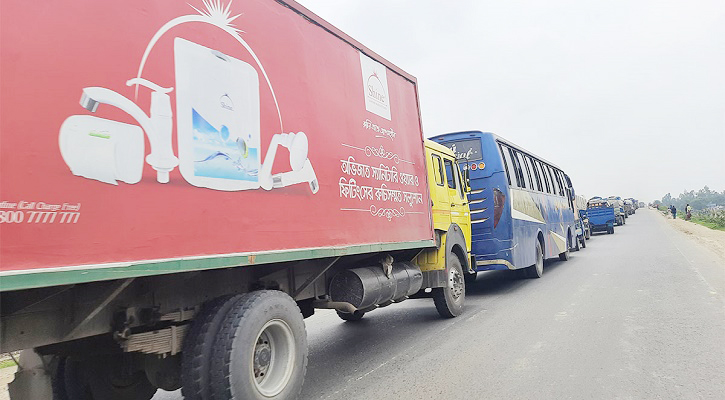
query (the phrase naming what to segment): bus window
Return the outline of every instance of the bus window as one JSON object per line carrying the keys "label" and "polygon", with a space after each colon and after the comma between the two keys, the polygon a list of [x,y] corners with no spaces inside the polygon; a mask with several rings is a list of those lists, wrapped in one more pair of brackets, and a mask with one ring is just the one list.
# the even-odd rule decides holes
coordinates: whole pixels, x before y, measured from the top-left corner
{"label": "bus window", "polygon": [[447,181],[448,185],[448,187],[452,189],[456,189],[457,188],[456,181],[454,173],[455,168],[454,170],[453,164],[451,160],[445,159],[444,161]]}
{"label": "bus window", "polygon": [[435,176],[436,184],[440,186],[443,186],[443,169],[441,159],[438,155],[434,154],[432,154],[433,167]]}
{"label": "bus window", "polygon": [[531,166],[537,185],[538,191],[543,191],[543,190],[540,173],[536,162],[533,158],[529,157],[528,156],[528,160]]}
{"label": "bus window", "polygon": [[552,170],[550,166],[545,164],[545,166],[548,172],[552,186],[552,194],[558,194],[560,191]]}
{"label": "bus window", "polygon": [[508,181],[508,185],[511,186],[512,184],[511,176],[510,176],[513,171],[513,167],[508,153],[501,143],[499,143],[499,148],[502,158],[506,172],[507,179]]}
{"label": "bus window", "polygon": [[535,190],[534,182],[532,178],[532,174],[531,169],[529,163],[528,156],[524,154],[520,153],[519,154],[519,158],[523,160],[526,172],[526,174],[528,178],[528,186],[531,190]]}
{"label": "bus window", "polygon": [[560,188],[560,194],[561,196],[565,196],[565,190],[564,181],[562,178],[562,173],[560,170],[556,169],[555,172]]}
{"label": "bus window", "polygon": [[508,147],[508,151],[513,162],[513,166],[514,170],[516,176],[517,186],[521,188],[525,188],[525,185],[522,172],[520,166],[516,157],[515,154],[514,150]]}
{"label": "bus window", "polygon": [[545,192],[547,193],[551,193],[550,183],[549,181],[548,174],[546,170],[544,165],[539,161],[537,160],[538,165],[544,179],[546,189]]}

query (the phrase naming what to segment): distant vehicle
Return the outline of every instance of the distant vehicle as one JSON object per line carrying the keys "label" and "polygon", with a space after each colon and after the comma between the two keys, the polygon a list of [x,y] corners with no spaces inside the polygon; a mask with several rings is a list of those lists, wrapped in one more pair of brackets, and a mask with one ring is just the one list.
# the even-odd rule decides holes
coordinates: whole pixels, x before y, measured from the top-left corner
{"label": "distant vehicle", "polygon": [[440,135],[431,139],[452,149],[469,179],[471,190],[468,196],[471,215],[473,264],[477,271],[510,269],[524,271],[525,276],[537,278],[543,274],[543,259],[559,256],[560,260],[567,260],[576,240],[574,217],[574,191],[569,177],[555,165],[494,134],[476,131]]}
{"label": "distant vehicle", "polygon": [[625,225],[626,221],[627,215],[625,211],[624,202],[621,197],[617,196],[610,196],[606,199],[611,201],[614,207],[615,218],[615,222],[617,226]]}
{"label": "distant vehicle", "polygon": [[625,199],[624,202],[624,206],[625,214],[628,216],[634,214],[635,210],[634,204],[632,200],[630,199]]}
{"label": "distant vehicle", "polygon": [[597,197],[589,200],[587,210],[587,214],[589,221],[591,232],[605,231],[609,234],[613,234],[615,222],[617,219],[615,212],[618,206],[614,201]]}
{"label": "distant vehicle", "polygon": [[643,202],[639,202],[638,204],[638,208],[643,208],[645,207],[645,203]]}
{"label": "distant vehicle", "polygon": [[587,211],[587,201],[583,196],[577,195],[575,197],[575,222],[577,237],[577,242],[576,251],[579,247],[586,248],[586,240],[590,239],[591,233]]}

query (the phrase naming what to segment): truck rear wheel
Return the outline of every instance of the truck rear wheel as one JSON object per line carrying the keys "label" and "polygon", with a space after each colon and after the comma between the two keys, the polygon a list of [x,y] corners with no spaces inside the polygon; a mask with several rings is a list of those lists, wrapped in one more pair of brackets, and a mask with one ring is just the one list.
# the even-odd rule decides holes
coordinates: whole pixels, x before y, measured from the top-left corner
{"label": "truck rear wheel", "polygon": [[432,292],[435,306],[440,315],[445,318],[452,318],[460,315],[463,311],[465,296],[465,279],[460,261],[456,255],[451,254],[449,258],[446,272],[447,276],[447,283],[445,287],[439,288],[434,288]]}
{"label": "truck rear wheel", "polygon": [[234,297],[224,296],[206,303],[195,318],[184,341],[182,364],[182,393],[185,400],[211,400],[210,369],[214,341],[222,322],[230,309],[235,303],[239,296]]}
{"label": "truck rear wheel", "polygon": [[295,301],[282,291],[264,290],[243,294],[235,301],[222,322],[215,339],[211,370],[211,387],[214,399],[225,400],[247,400],[293,399],[297,397],[302,388],[307,362],[307,345],[305,328],[302,315]]}

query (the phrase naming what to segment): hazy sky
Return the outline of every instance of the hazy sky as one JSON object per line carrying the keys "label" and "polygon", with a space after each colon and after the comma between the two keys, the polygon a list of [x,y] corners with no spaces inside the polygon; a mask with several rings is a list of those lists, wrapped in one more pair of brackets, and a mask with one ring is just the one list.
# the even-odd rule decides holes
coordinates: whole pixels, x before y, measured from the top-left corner
{"label": "hazy sky", "polygon": [[563,168],[571,177],[578,194],[631,197],[649,202],[671,191],[673,195],[708,185],[712,190],[725,191],[725,1],[550,0],[544,1],[461,0],[448,2],[427,0],[301,0],[300,3],[418,79],[424,134],[428,137],[451,131],[478,130],[494,132]]}

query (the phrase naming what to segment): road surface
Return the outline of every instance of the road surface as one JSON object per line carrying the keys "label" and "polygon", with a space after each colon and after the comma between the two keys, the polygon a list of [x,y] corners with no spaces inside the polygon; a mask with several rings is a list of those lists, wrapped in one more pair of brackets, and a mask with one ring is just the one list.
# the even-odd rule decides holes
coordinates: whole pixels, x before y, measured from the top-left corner
{"label": "road surface", "polygon": [[[506,272],[482,273],[474,286],[468,288],[465,314],[451,320],[439,319],[431,300],[411,300],[367,314],[359,323],[342,323],[333,312],[319,312],[307,321],[310,358],[302,399],[414,399],[473,399],[496,398],[536,399],[646,399],[660,398],[695,399],[725,399],[725,260],[674,228],[655,211],[640,210],[612,235],[598,234],[589,241],[586,249],[572,255],[570,262],[548,262],[542,279],[521,280]],[[158,392],[155,400],[181,400],[179,392]]]}

